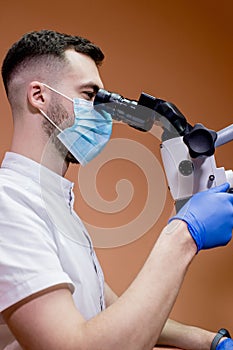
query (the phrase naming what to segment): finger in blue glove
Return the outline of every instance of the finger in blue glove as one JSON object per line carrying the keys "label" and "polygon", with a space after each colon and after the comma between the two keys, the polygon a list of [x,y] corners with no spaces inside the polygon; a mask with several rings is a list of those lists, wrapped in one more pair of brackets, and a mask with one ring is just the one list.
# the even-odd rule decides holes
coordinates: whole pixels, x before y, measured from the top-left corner
{"label": "finger in blue glove", "polygon": [[230,186],[226,182],[225,184],[215,187],[209,190],[197,193],[185,204],[178,213],[169,220],[169,222],[175,219],[183,220],[187,223],[188,229],[197,246],[197,251],[225,245],[229,242],[232,236],[233,222],[233,195],[226,192]]}

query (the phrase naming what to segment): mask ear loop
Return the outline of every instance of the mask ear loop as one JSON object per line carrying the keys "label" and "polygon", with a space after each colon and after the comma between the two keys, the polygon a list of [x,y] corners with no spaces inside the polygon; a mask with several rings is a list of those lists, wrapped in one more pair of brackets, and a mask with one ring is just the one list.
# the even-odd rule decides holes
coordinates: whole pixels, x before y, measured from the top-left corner
{"label": "mask ear loop", "polygon": [[[74,101],[69,97],[53,88],[48,85],[44,83],[42,83],[44,86],[58,94],[71,101],[72,102]],[[64,131],[58,127],[47,115],[47,114],[40,109],[39,109],[41,113],[55,128],[61,132]]]}
{"label": "mask ear loop", "polygon": [[73,99],[60,92],[55,89],[44,83],[42,83],[44,86],[56,93],[71,101],[72,103],[73,101]]}
{"label": "mask ear loop", "polygon": [[64,131],[58,127],[47,115],[45,112],[40,109],[39,110],[44,117],[58,130],[61,132]]}

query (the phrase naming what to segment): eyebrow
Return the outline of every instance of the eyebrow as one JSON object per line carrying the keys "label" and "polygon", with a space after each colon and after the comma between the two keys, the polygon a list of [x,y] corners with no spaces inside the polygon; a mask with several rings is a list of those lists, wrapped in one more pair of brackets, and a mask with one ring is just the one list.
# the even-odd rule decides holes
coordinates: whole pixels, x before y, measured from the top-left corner
{"label": "eyebrow", "polygon": [[93,89],[93,90],[96,94],[100,88],[100,86],[98,86],[98,85],[91,82],[87,82],[89,83],[82,84],[80,87],[81,89],[84,88],[89,88]]}

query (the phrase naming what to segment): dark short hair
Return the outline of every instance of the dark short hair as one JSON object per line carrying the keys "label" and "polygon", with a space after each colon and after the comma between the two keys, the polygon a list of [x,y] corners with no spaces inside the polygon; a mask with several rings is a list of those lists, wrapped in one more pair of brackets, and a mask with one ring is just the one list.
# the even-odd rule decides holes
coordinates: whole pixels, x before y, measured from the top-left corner
{"label": "dark short hair", "polygon": [[35,31],[27,33],[9,49],[3,62],[2,69],[2,75],[3,81],[7,95],[8,95],[8,87],[12,74],[23,65],[34,59],[41,57],[56,57],[61,60],[64,60],[64,52],[68,49],[73,49],[77,52],[85,54],[94,60],[97,66],[100,65],[104,58],[104,55],[100,48],[88,40],[82,37],[70,35],[51,30],[42,30],[40,31]]}

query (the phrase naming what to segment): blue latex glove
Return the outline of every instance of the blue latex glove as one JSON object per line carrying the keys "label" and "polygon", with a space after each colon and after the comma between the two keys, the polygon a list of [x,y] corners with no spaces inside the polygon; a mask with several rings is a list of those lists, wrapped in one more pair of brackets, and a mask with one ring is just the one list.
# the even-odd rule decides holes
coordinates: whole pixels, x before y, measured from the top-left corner
{"label": "blue latex glove", "polygon": [[232,236],[233,220],[233,194],[226,193],[230,185],[226,183],[209,190],[197,193],[186,203],[176,215],[169,220],[169,222],[175,219],[179,219],[184,221],[188,224],[188,229],[197,246],[197,251],[214,247],[226,245],[230,240]]}
{"label": "blue latex glove", "polygon": [[217,345],[216,350],[233,350],[233,340],[229,338],[227,339],[226,339],[222,341]]}

